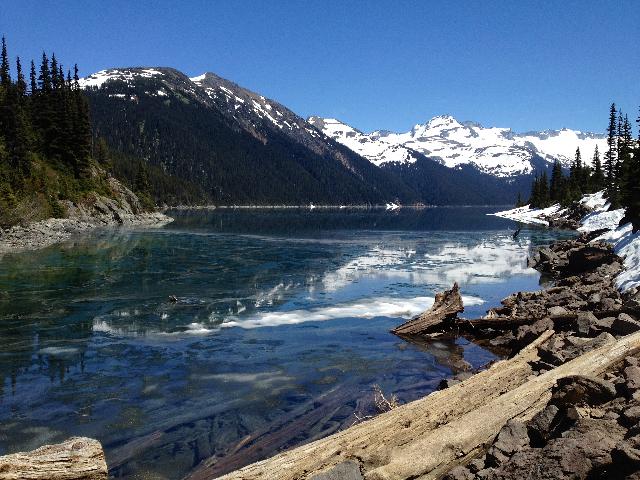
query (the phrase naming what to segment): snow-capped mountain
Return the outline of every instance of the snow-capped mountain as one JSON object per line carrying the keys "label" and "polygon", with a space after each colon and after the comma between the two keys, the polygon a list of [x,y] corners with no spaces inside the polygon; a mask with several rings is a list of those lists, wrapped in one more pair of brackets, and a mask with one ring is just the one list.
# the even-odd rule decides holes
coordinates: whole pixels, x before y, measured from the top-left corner
{"label": "snow-capped mountain", "polygon": [[376,131],[366,134],[337,120],[311,116],[308,121],[329,136],[378,165],[393,163],[414,163],[417,159],[416,152],[435,160],[450,168],[457,168],[463,165],[469,165],[484,173],[503,178],[532,174],[540,162],[551,163],[557,159],[565,166],[569,166],[574,157],[576,148],[580,148],[584,160],[589,162],[597,144],[601,153],[607,149],[605,135],[587,133],[566,129],[556,131],[532,132],[518,134],[507,128],[484,127],[472,122],[460,122],[451,116],[436,116],[426,123],[415,125],[410,131],[403,133]]}

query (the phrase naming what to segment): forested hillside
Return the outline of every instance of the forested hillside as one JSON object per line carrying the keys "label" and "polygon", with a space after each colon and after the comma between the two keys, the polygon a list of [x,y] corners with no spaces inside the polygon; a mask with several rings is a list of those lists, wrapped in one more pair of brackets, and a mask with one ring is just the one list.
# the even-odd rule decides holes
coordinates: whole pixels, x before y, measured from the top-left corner
{"label": "forested hillside", "polygon": [[[146,69],[160,74],[144,76],[144,69],[126,69],[127,77],[110,79],[97,88],[87,88],[86,93],[90,101],[95,135],[105,139],[110,148],[125,156],[144,159],[150,166],[198,186],[197,190],[210,202],[222,204],[306,204],[310,202],[328,204],[378,204],[390,201],[414,202],[417,198],[412,191],[392,176],[387,175],[361,157],[338,145],[319,152],[300,142],[293,141],[278,129],[255,128],[251,133],[214,104],[205,93],[185,76],[173,69]],[[155,193],[162,200],[162,192]],[[337,159],[339,154],[345,162]]]}

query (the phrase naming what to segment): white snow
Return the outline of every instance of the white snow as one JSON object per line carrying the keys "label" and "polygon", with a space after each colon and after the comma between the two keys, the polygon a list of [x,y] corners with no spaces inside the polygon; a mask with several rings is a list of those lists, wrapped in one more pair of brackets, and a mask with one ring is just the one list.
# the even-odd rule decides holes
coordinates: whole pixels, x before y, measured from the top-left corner
{"label": "white snow", "polygon": [[633,233],[631,223],[623,225],[600,236],[597,240],[604,240],[613,244],[615,253],[624,259],[625,270],[616,277],[616,284],[619,290],[626,291],[632,288],[640,287],[640,231]]}
{"label": "white snow", "polygon": [[204,73],[202,74],[194,77],[190,77],[190,80],[195,83],[197,83],[201,82],[205,79],[206,75],[206,73]]}
{"label": "white snow", "polygon": [[415,162],[412,151],[416,151],[436,160],[452,169],[468,163],[483,172],[500,177],[510,177],[533,172],[532,157],[537,155],[550,163],[557,159],[567,167],[572,160],[577,147],[581,148],[582,158],[586,163],[590,163],[596,144],[601,152],[606,151],[606,140],[603,135],[587,134],[572,130],[551,131],[517,134],[506,128],[484,127],[468,122],[461,123],[452,116],[436,116],[426,123],[415,125],[410,131],[403,133],[376,131],[366,134],[333,118],[310,117],[309,122],[319,128],[327,135],[378,165],[390,162]]}
{"label": "white snow", "polygon": [[545,218],[551,215],[562,213],[562,207],[558,204],[544,209],[532,209],[529,205],[504,211],[497,212],[489,215],[491,215],[516,221],[517,222],[529,224],[535,224],[548,226],[549,222]]}
{"label": "white snow", "polygon": [[154,69],[145,69],[135,70],[127,69],[123,70],[113,69],[108,69],[97,72],[79,80],[79,84],[81,88],[95,87],[99,88],[106,82],[112,80],[121,80],[127,82],[131,81],[136,77],[150,78],[158,75],[162,75],[162,72]]}

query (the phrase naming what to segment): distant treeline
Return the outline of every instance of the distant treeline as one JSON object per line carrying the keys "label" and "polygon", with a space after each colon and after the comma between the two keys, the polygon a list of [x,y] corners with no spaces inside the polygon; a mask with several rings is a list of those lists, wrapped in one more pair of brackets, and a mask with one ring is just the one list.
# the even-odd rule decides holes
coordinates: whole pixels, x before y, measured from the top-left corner
{"label": "distant treeline", "polygon": [[[535,176],[528,204],[535,208],[544,208],[556,203],[567,205],[577,200],[584,194],[593,193],[604,189],[613,209],[622,207],[627,209],[626,221],[633,221],[635,231],[640,227],[640,130],[638,139],[633,138],[632,127],[627,115],[617,109],[615,103],[611,105],[607,130],[607,150],[602,161],[596,145],[591,166],[583,163],[580,148],[576,150],[575,157],[570,167],[568,176],[565,175],[559,162],[555,161],[550,180],[546,172]],[[519,198],[518,205],[524,204]],[[639,117],[636,123],[640,123]]]}

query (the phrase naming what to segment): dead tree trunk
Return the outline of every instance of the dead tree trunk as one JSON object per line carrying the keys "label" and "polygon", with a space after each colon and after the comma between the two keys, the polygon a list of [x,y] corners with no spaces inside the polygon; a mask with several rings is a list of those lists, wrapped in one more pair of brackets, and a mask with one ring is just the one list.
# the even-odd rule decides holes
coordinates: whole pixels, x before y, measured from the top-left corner
{"label": "dead tree trunk", "polygon": [[60,444],[46,445],[30,452],[21,452],[0,457],[0,480],[107,480],[108,472],[104,454],[101,444],[97,440],[81,437],[74,437]]}
{"label": "dead tree trunk", "polygon": [[445,323],[453,322],[459,312],[464,311],[463,302],[459,292],[459,287],[456,282],[451,289],[436,294],[434,303],[432,307],[420,315],[406,322],[392,330],[391,333],[398,335],[417,335],[431,333],[446,326]]}

